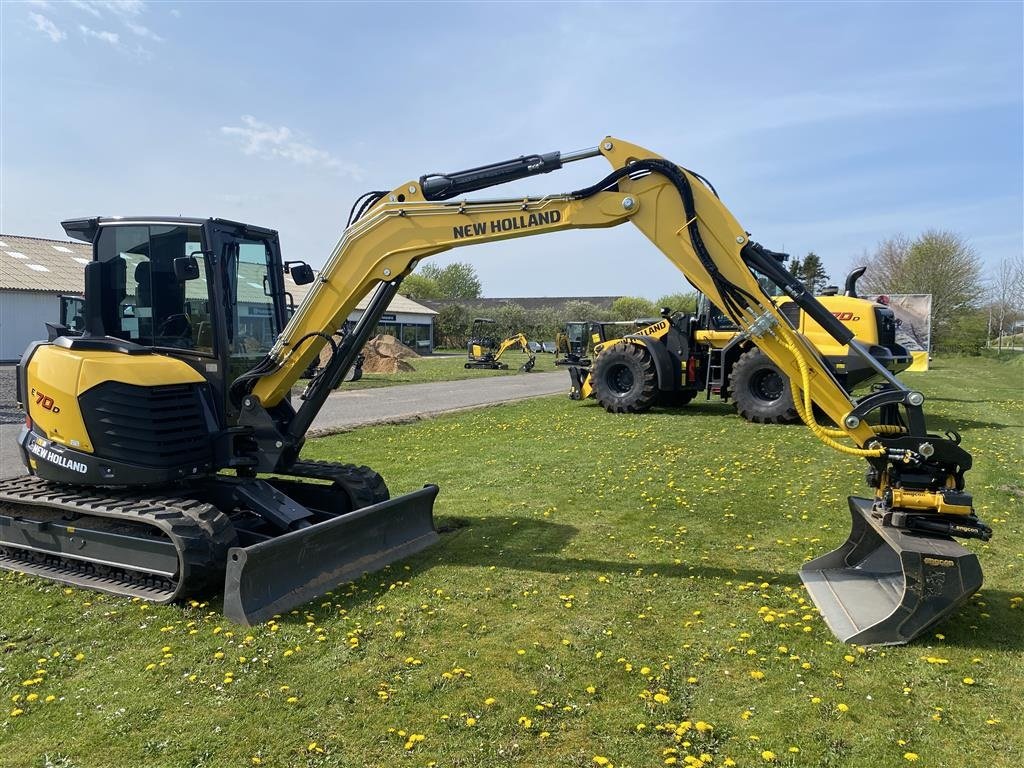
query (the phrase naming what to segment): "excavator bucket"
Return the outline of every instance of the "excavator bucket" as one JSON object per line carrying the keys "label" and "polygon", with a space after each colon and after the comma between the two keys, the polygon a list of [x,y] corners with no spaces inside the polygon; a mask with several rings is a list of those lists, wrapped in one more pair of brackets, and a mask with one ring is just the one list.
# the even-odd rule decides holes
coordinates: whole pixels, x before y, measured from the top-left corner
{"label": "excavator bucket", "polygon": [[982,585],[982,572],[976,555],[949,537],[915,533],[884,525],[872,512],[872,501],[850,496],[849,501],[853,527],[847,540],[840,548],[806,563],[801,570],[801,578],[830,629],[843,642],[871,645],[896,645],[908,643],[955,611]]}
{"label": "excavator bucket", "polygon": [[232,621],[248,627],[309,601],[339,585],[419,552],[437,542],[440,538],[434,527],[432,510],[439,487],[429,485],[418,491],[356,510],[333,519],[247,547],[231,548],[228,553],[224,595],[224,616]]}

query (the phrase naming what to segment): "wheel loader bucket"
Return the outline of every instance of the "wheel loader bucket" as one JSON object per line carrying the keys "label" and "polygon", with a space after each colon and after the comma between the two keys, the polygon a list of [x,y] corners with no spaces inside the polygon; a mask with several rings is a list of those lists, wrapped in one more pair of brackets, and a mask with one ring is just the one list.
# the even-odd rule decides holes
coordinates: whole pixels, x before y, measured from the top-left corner
{"label": "wheel loader bucket", "polygon": [[224,614],[227,619],[246,626],[258,623],[307,602],[339,585],[419,552],[437,542],[439,538],[433,523],[433,504],[438,492],[437,486],[429,485],[420,490],[345,514],[333,519],[247,547],[231,548],[228,553],[224,595]]}
{"label": "wheel loader bucket", "polygon": [[849,501],[852,518],[852,529],[847,541],[838,549],[804,564],[800,576],[831,631],[843,642],[871,645],[891,645],[906,644],[957,610],[982,584],[982,572],[976,555],[948,536],[924,535],[884,525],[872,512],[872,501],[850,496]]}

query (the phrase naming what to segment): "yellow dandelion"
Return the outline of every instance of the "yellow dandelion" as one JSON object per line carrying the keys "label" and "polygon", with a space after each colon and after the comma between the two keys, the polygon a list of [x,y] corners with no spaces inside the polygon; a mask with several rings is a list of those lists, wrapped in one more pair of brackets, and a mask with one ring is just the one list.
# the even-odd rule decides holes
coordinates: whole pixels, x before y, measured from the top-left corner
{"label": "yellow dandelion", "polygon": [[769,750],[765,750],[761,752],[761,758],[766,762],[774,762],[778,756],[775,753]]}
{"label": "yellow dandelion", "polygon": [[841,712],[845,712],[849,711],[849,707],[847,704],[843,703],[839,703],[837,706],[837,710]]}
{"label": "yellow dandelion", "polygon": [[912,752],[906,752],[903,756],[906,761],[913,762],[919,760],[919,754]]}

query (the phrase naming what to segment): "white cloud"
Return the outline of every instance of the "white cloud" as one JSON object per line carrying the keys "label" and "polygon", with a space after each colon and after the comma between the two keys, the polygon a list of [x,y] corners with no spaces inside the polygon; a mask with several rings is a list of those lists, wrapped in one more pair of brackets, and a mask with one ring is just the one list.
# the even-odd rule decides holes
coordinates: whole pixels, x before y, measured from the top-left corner
{"label": "white cloud", "polygon": [[79,29],[82,34],[87,37],[92,37],[108,43],[114,46],[119,46],[120,38],[117,33],[108,31],[97,31],[80,24]]}
{"label": "white cloud", "polygon": [[48,18],[36,13],[30,13],[29,15],[34,24],[36,29],[49,37],[52,42],[59,43],[67,37],[66,33],[60,29]]}
{"label": "white cloud", "polygon": [[244,154],[263,157],[279,157],[301,165],[319,166],[328,168],[357,180],[361,179],[362,171],[357,165],[343,162],[325,150],[320,149],[296,136],[291,129],[285,126],[276,127],[260,121],[249,114],[241,117],[242,126],[223,126],[220,130],[222,134],[238,141],[239,147]]}
{"label": "white cloud", "polygon": [[121,17],[140,15],[145,8],[145,3],[140,0],[70,0],[71,5],[97,18],[102,18],[104,11]]}
{"label": "white cloud", "polygon": [[181,18],[181,11],[175,8],[170,10],[170,14],[174,17],[177,18]]}
{"label": "white cloud", "polygon": [[150,39],[156,42],[163,42],[163,38],[158,35],[148,28],[143,25],[129,21],[125,21],[125,24],[128,29],[135,34],[141,37]]}
{"label": "white cloud", "polygon": [[88,13],[97,18],[101,17],[100,11],[95,7],[93,3],[84,2],[81,0],[70,0],[70,5]]}

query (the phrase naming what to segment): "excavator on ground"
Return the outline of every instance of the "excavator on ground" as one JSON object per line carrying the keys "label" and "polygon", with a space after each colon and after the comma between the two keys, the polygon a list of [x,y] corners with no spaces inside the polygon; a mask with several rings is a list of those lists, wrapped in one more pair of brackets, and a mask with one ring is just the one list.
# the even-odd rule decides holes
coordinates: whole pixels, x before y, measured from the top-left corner
{"label": "excavator on ground", "polygon": [[[785,374],[725,314],[700,293],[695,312],[675,312],[665,306],[659,318],[639,322],[631,333],[613,333],[622,326],[595,322],[590,327],[592,344],[590,358],[566,358],[557,364],[568,367],[571,382],[570,399],[578,400],[592,397],[610,413],[640,413],[656,405],[684,406],[701,393],[732,402],[740,416],[751,422],[782,424],[800,421]],[[911,353],[896,341],[897,320],[891,308],[857,297],[854,284],[865,268],[861,267],[850,273],[843,296],[834,286],[817,300],[848,328],[877,361],[894,374],[903,371],[912,363]],[[849,392],[879,382],[879,375],[845,345],[841,345],[784,294],[773,298],[780,311],[815,348],[838,382]],[[567,326],[566,335],[576,330]]]}
{"label": "excavator on ground", "polygon": [[[838,549],[802,565],[802,580],[832,631],[844,642],[905,644],[955,611],[982,583],[978,557],[955,539],[989,539],[992,530],[976,517],[964,479],[972,460],[955,433],[936,434],[926,429],[923,394],[902,384],[783,267],[783,256],[755,242],[700,175],[619,138],[607,137],[592,149],[531,155],[457,172],[426,175],[358,199],[340,240],[316,278],[307,264],[283,260],[277,231],[218,218],[145,217],[76,219],[62,223],[68,235],[93,244],[93,259],[85,268],[84,329],[30,345],[17,369],[18,394],[27,416],[18,440],[28,475],[0,482],[0,566],[79,586],[166,603],[220,587],[225,617],[243,624],[264,621],[349,580],[425,549],[440,539],[433,522],[434,484],[393,499],[379,473],[365,466],[304,460],[300,453],[312,420],[373,332],[404,277],[423,259],[453,248],[577,228],[600,228],[632,223],[787,375],[798,411],[813,436],[837,451],[866,460],[870,496],[849,498],[852,532]],[[761,280],[772,281],[818,324],[877,373],[883,385],[852,400],[813,347],[764,291]],[[612,171],[586,188],[551,196],[467,199],[466,194],[598,156],[607,159]],[[291,390],[323,346],[335,344],[331,358],[294,401]],[[331,334],[371,290],[370,303],[350,333],[336,343]],[[307,298],[291,313],[284,272],[297,283],[313,283]],[[818,424],[815,405],[837,426]]]}
{"label": "excavator on ground", "polygon": [[464,366],[467,369],[508,370],[508,364],[500,360],[508,349],[518,348],[529,356],[527,361],[520,366],[520,372],[530,372],[536,364],[536,355],[529,349],[527,336],[520,332],[510,336],[499,342],[495,336],[487,332],[488,327],[493,328],[497,322],[490,318],[475,318],[471,330],[471,336],[467,344],[467,361]]}

